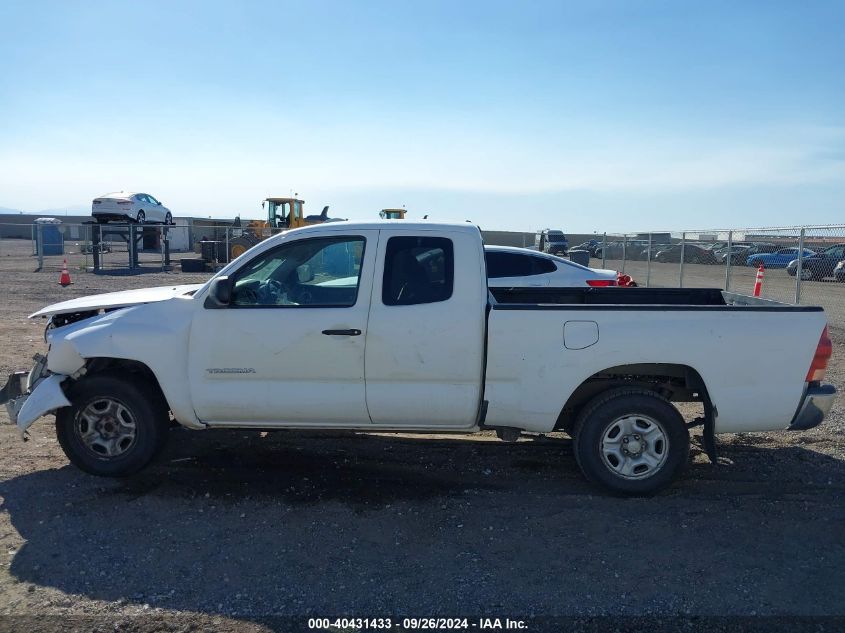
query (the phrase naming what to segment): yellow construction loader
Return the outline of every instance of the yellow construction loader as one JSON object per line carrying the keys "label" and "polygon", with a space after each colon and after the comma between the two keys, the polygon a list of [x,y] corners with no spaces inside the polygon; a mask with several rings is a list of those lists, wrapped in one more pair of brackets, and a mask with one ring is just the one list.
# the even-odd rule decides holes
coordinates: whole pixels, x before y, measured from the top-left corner
{"label": "yellow construction loader", "polygon": [[233,233],[233,237],[229,239],[228,248],[229,260],[236,258],[252,247],[268,237],[281,231],[324,222],[337,221],[338,219],[328,217],[329,205],[325,206],[320,214],[306,216],[303,209],[304,201],[294,197],[268,197],[262,202],[262,206],[267,212],[267,220],[251,220],[245,225],[241,225],[240,220],[236,220]]}

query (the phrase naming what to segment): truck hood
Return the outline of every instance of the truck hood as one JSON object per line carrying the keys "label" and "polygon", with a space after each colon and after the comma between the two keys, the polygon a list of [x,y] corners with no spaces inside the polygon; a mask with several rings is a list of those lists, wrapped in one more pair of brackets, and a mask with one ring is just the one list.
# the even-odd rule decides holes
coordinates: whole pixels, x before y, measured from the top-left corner
{"label": "truck hood", "polygon": [[195,291],[204,284],[188,284],[190,285],[166,286],[108,293],[73,299],[50,305],[30,315],[29,318],[105,309],[112,309],[163,301]]}

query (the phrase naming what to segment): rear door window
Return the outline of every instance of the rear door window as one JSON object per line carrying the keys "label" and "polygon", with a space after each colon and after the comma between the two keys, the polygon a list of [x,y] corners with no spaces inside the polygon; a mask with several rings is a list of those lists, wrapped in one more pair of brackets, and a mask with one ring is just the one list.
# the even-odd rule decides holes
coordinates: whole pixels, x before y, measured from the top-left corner
{"label": "rear door window", "polygon": [[391,238],[387,241],[382,291],[382,303],[389,306],[413,305],[446,301],[452,296],[454,280],[454,251],[452,241],[441,237],[400,236]]}

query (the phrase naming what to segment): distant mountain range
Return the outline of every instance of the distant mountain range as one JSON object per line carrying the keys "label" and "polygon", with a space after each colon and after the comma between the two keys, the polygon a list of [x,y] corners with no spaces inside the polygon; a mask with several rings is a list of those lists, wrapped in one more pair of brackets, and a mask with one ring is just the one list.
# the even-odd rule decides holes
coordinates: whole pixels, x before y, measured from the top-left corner
{"label": "distant mountain range", "polygon": [[18,209],[0,206],[0,214],[20,214],[40,216],[86,215],[90,214],[90,205],[69,205],[66,207],[54,208],[35,211],[26,211]]}

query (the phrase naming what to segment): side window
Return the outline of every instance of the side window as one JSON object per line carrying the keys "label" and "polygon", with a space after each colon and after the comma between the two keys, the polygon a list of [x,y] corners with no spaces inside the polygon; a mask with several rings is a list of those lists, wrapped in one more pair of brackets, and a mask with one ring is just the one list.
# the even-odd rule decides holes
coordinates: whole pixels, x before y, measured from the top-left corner
{"label": "side window", "polygon": [[136,194],[135,198],[138,202],[145,203],[149,203],[145,194]]}
{"label": "side window", "polygon": [[452,296],[454,279],[454,254],[452,240],[440,237],[427,237],[405,236],[389,238],[386,249],[382,296],[382,302],[389,306],[425,304],[448,300]]}
{"label": "side window", "polygon": [[543,274],[556,271],[557,267],[554,262],[546,258],[507,252],[488,251],[485,255],[487,266],[487,275],[489,279],[512,277],[522,277]]}
{"label": "side window", "polygon": [[485,254],[486,269],[488,278],[499,278],[507,276],[501,255],[500,253],[488,251]]}
{"label": "side window", "polygon": [[553,263],[543,258],[508,252],[489,252],[487,256],[488,270],[488,278],[522,277],[540,274],[556,270]]}
{"label": "side window", "polygon": [[538,257],[531,257],[533,265],[531,274],[535,275],[555,272],[557,268],[554,262],[550,259]]}
{"label": "side window", "polygon": [[146,196],[148,200],[151,204],[158,205],[160,204],[154,197],[148,194]]}
{"label": "side window", "polygon": [[237,272],[234,280],[232,305],[243,307],[348,307],[356,304],[366,239],[356,236],[338,237],[300,240],[282,245],[258,256]]}

